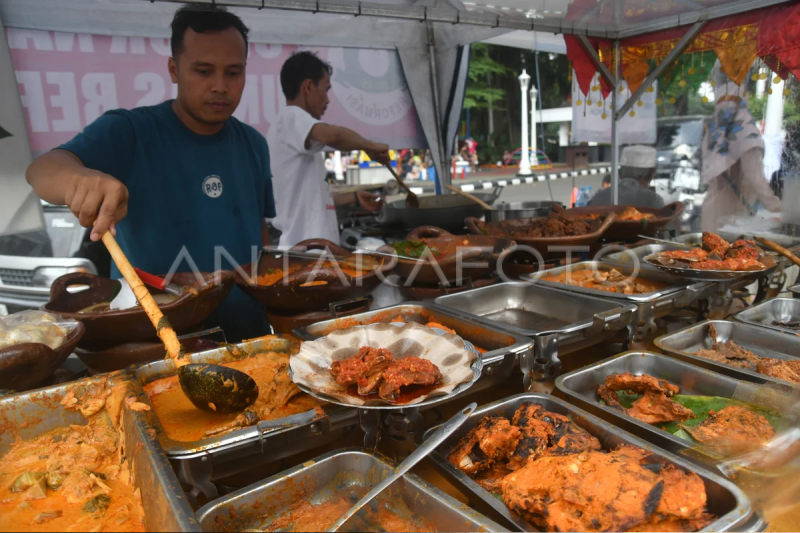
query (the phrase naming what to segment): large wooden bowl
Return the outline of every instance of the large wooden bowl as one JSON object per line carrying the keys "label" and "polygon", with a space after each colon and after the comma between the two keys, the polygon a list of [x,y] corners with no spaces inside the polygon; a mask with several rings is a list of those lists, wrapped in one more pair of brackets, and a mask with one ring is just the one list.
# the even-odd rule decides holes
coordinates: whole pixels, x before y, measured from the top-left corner
{"label": "large wooden bowl", "polygon": [[0,349],[0,389],[8,389],[18,391],[25,391],[36,387],[40,385],[55,372],[73,351],[85,333],[85,326],[79,322],[76,327],[71,331],[61,346],[54,350],[45,344],[37,343],[22,343],[2,349]]}
{"label": "large wooden bowl", "polygon": [[634,221],[620,220],[618,216],[630,206],[589,206],[570,209],[565,211],[565,216],[581,217],[591,215],[603,215],[607,213],[614,213],[618,217],[604,234],[603,238],[609,241],[624,241],[628,242],[640,240],[639,234],[650,237],[655,236],[657,232],[663,229],[683,213],[685,206],[684,202],[675,202],[662,208],[634,207],[643,214],[654,214],[655,218],[648,220]]}
{"label": "large wooden bowl", "polygon": [[[112,310],[93,313],[79,313],[78,311],[96,304],[109,301],[116,290],[116,281],[87,273],[72,273],[58,278],[51,287],[51,300],[43,307],[47,311],[82,322],[86,328],[86,333],[80,343],[81,348],[92,350],[111,345],[139,341],[160,342],[149,318],[141,306],[123,310]],[[234,281],[233,273],[229,271],[220,271],[213,273],[202,273],[200,282],[193,273],[180,273],[173,276],[172,283],[189,288],[173,302],[159,306],[162,312],[177,333],[184,333],[198,326],[211,314],[230,292]],[[66,289],[77,285],[89,285],[88,289],[72,294]],[[151,289],[152,294],[159,294],[159,290]]]}
{"label": "large wooden bowl", "polygon": [[[407,241],[419,241],[424,239],[428,246],[441,251],[439,255],[430,256],[421,266],[419,261],[399,257],[393,270],[404,280],[412,278],[414,284],[434,285],[446,281],[450,282],[469,277],[475,280],[487,277],[491,273],[495,271],[498,259],[504,251],[514,246],[515,242],[508,238],[483,235],[454,235],[440,228],[432,226],[422,226],[410,232],[406,238]],[[395,252],[392,246],[388,245],[380,248],[382,252],[391,254]]]}
{"label": "large wooden bowl", "polygon": [[[380,267],[358,277],[353,277],[340,270],[332,268],[321,268],[314,271],[315,263],[313,259],[288,258],[288,265],[302,267],[272,285],[259,285],[257,279],[246,278],[239,272],[235,272],[235,281],[243,291],[263,304],[267,311],[290,312],[300,313],[310,311],[326,310],[331,303],[361,298],[368,295],[376,289],[391,266],[388,259],[380,263]],[[355,255],[332,242],[324,239],[310,239],[299,243],[292,249],[301,251],[329,249],[332,254],[338,257],[350,257]],[[258,262],[257,275],[263,275],[270,269],[285,269],[285,259],[268,255],[262,255]],[[313,282],[325,282],[321,285],[304,286],[311,278],[313,272]],[[252,264],[248,264],[241,269],[248,274],[252,271]]]}

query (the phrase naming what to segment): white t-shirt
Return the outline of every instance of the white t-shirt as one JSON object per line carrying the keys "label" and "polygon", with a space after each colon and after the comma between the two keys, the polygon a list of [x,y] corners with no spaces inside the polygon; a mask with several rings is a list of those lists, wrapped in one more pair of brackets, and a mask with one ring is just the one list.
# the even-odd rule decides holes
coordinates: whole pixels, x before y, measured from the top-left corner
{"label": "white t-shirt", "polygon": [[279,244],[280,249],[287,249],[304,240],[312,238],[323,238],[339,244],[339,230],[334,203],[329,185],[325,180],[326,170],[322,153],[324,145],[312,140],[307,150],[305,144],[312,127],[320,122],[298,106],[287,106],[270,127],[267,138],[269,148],[276,213],[272,224],[282,232]]}

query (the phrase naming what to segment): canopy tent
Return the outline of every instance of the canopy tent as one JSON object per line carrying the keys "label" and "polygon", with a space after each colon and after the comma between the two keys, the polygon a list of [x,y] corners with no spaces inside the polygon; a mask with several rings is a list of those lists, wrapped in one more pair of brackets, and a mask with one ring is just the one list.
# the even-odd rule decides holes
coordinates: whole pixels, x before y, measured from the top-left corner
{"label": "canopy tent", "polygon": [[[455,0],[386,0],[382,2],[350,0],[199,0],[203,3],[225,5],[243,17],[251,28],[253,42],[318,46],[364,47],[397,50],[414,104],[441,180],[448,184],[450,179],[448,159],[454,143],[463,100],[470,43],[494,38],[516,31],[542,32],[575,36],[596,69],[600,70],[608,86],[617,86],[622,77],[619,67],[622,61],[611,62],[607,56],[619,53],[618,41],[670,28],[685,28],[686,32],[671,47],[680,53],[706,22],[788,2],[784,0],[489,0],[459,2]],[[168,0],[0,0],[0,16],[7,27],[85,33],[154,37],[167,37],[167,23],[178,2]],[[614,51],[601,57],[589,38],[605,39],[614,43]],[[614,199],[616,195],[618,147],[617,135],[613,136]],[[625,110],[616,107],[616,91],[611,91],[614,125]],[[668,53],[663,62],[671,62],[678,54]]]}

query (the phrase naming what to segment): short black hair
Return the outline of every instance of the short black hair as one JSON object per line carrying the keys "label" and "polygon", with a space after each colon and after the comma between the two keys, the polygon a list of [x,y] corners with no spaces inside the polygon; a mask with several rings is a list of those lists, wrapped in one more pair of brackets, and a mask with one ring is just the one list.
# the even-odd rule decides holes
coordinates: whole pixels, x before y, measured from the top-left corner
{"label": "short black hair", "polygon": [[301,85],[306,79],[310,79],[316,86],[324,78],[326,74],[331,77],[333,73],[333,69],[331,65],[321,59],[314,53],[307,51],[295,53],[286,60],[281,69],[280,78],[282,90],[287,100],[292,100],[299,95]]}
{"label": "short black hair", "polygon": [[603,179],[602,184],[611,184],[612,180],[612,178],[611,174],[606,174]]}
{"label": "short black hair", "polygon": [[171,46],[173,57],[177,57],[183,47],[185,32],[190,28],[197,33],[218,32],[232,27],[237,29],[245,41],[245,48],[247,56],[249,29],[238,16],[221,7],[213,5],[188,4],[176,11],[171,26]]}

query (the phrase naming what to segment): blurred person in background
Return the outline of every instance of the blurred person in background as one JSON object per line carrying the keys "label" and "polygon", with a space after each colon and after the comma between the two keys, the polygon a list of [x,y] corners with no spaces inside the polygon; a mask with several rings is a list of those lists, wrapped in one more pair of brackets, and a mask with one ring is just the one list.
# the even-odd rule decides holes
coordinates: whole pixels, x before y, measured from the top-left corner
{"label": "blurred person in background", "polygon": [[610,174],[606,174],[603,179],[601,186],[601,190],[603,190],[607,189],[611,187],[612,176]]}
{"label": "blurred person in background", "polygon": [[749,110],[747,98],[743,96],[746,88],[735,85],[722,70],[719,60],[715,66],[715,111],[702,140],[702,156],[703,164],[701,174],[702,182],[710,186],[702,207],[701,230],[715,232],[722,224],[721,219],[735,215],[754,215],[761,206],[771,212],[781,211],[781,201],[774,193],[764,174],[763,160],[764,152],[762,136]]}
{"label": "blurred person in background", "polygon": [[[656,173],[656,149],[650,146],[638,145],[624,147],[620,159],[618,198],[618,205],[654,208],[664,207],[663,199],[650,188],[650,183]],[[604,187],[588,202],[588,206],[596,206],[613,205],[612,196],[611,179],[609,175],[609,187]]]}

